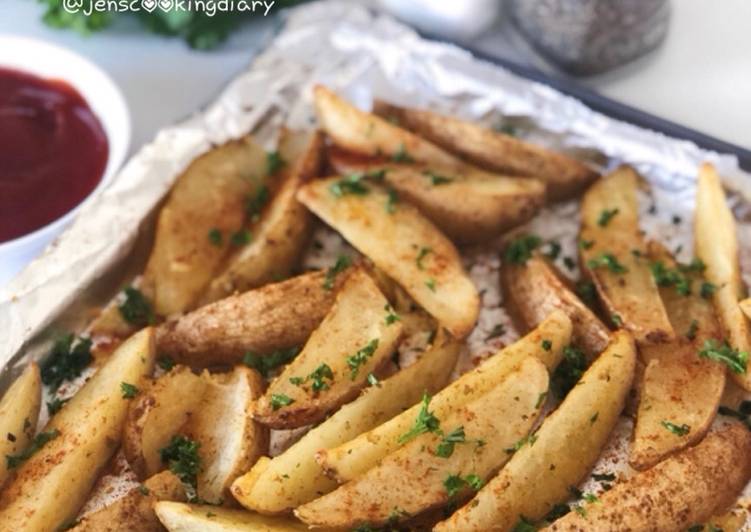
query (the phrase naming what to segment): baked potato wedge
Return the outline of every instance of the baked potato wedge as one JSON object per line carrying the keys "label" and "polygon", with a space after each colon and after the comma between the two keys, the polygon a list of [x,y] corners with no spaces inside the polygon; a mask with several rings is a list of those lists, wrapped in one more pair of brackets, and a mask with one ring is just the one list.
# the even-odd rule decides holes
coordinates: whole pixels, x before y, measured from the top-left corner
{"label": "baked potato wedge", "polygon": [[283,170],[268,205],[260,214],[260,220],[250,227],[250,243],[231,253],[222,269],[214,278],[201,298],[201,306],[216,301],[237,292],[244,292],[272,281],[288,277],[297,264],[312,232],[312,217],[308,211],[296,198],[296,193],[301,184],[318,174],[322,160],[323,136],[318,132],[292,132],[284,130],[279,143],[279,153],[286,166]]}
{"label": "baked potato wedge", "polygon": [[162,376],[150,385],[131,402],[126,421],[123,430],[123,450],[128,463],[140,478],[145,479],[164,469],[159,450],[166,447],[173,435],[177,433],[198,409],[207,387],[206,380],[191,372],[190,368],[183,366],[176,366],[168,373]]}
{"label": "baked potato wedge", "polygon": [[557,309],[563,310],[571,320],[573,325],[572,343],[583,350],[588,360],[592,360],[603,351],[610,341],[610,332],[606,325],[580,300],[557,269],[544,258],[535,254],[523,264],[516,264],[504,260],[501,272],[501,284],[503,289],[504,299],[516,326],[522,331],[528,331],[539,325],[551,312]]}
{"label": "baked potato wedge", "polygon": [[[463,338],[472,331],[479,312],[479,298],[476,288],[465,272],[456,248],[443,234],[411,204],[394,202],[394,196],[375,184],[365,184],[357,180],[353,186],[350,177],[317,180],[299,189],[298,198],[323,221],[337,230],[343,237],[406,290],[412,298],[456,337]],[[352,186],[357,192],[351,194]]]}
{"label": "baked potato wedge", "polygon": [[[735,221],[732,213],[726,202],[725,194],[718,174],[710,164],[703,164],[699,170],[694,228],[696,254],[706,266],[705,277],[715,288],[712,298],[724,335],[731,347],[741,352],[751,353],[751,333],[748,319],[739,306],[739,301],[745,297],[745,289],[741,278],[738,254],[738,246]],[[730,374],[737,384],[746,390],[751,392],[751,374],[748,370],[740,373],[732,372]]]}
{"label": "baked potato wedge", "polygon": [[40,448],[19,466],[16,474],[0,495],[0,530],[15,530],[54,531],[74,518],[84,503],[100,471],[107,463],[119,446],[130,400],[123,396],[120,385],[127,383],[139,387],[144,379],[153,369],[155,354],[153,328],[146,328],[123,343],[59,413],[53,416],[43,432],[34,438]]}
{"label": "baked potato wedge", "polygon": [[483,487],[471,501],[433,529],[437,532],[462,531],[512,530],[521,517],[534,521],[541,519],[557,504],[569,499],[571,486],[577,486],[589,472],[599,457],[623,409],[633,378],[637,353],[631,334],[618,330],[604,352],[596,359],[557,409],[546,418],[535,434],[534,444],[521,447],[496,477]]}
{"label": "baked potato wedge", "polygon": [[545,186],[535,179],[509,177],[482,172],[468,167],[460,170],[435,168],[418,164],[413,165],[365,160],[333,148],[329,152],[329,162],[340,175],[359,173],[382,177],[384,183],[402,199],[414,205],[444,233],[454,241],[464,244],[481,243],[494,239],[504,232],[529,220],[545,202]]}
{"label": "baked potato wedge", "polygon": [[245,508],[266,514],[271,514],[289,511],[334,489],[338,484],[326,476],[314,458],[317,451],[339,445],[384,422],[418,402],[423,393],[434,394],[446,384],[455,365],[461,345],[440,329],[433,343],[415,363],[374,386],[369,387],[354,401],[345,405],[326,420],[311,430],[282,454],[271,459],[262,459],[246,474],[235,481],[232,486],[232,494]]}
{"label": "baked potato wedge", "polygon": [[[154,509],[162,524],[170,532],[303,532],[309,530],[305,525],[290,517],[273,517],[256,514],[243,510],[238,510],[206,505],[199,505],[162,501],[155,504]],[[324,529],[318,529],[322,532],[328,532]]]}
{"label": "baked potato wedge", "polygon": [[142,291],[153,301],[155,313],[163,317],[192,309],[230,249],[231,235],[244,227],[246,216],[246,198],[254,198],[263,190],[267,178],[266,163],[267,154],[249,135],[211,149],[193,161],[178,178],[159,214],[154,244],[145,269]]}
{"label": "baked potato wedge", "polygon": [[326,87],[319,85],[314,88],[314,104],[320,127],[332,140],[334,144],[346,150],[371,157],[382,156],[405,162],[410,160],[452,168],[459,168],[465,166],[461,160],[434,145],[430,142],[375,115],[358,109]]}
{"label": "baked potato wedge", "polygon": [[255,401],[263,394],[264,384],[258,372],[238,365],[231,373],[210,375],[205,374],[201,377],[207,381],[207,388],[196,410],[191,417],[186,429],[191,438],[200,444],[198,451],[201,467],[197,475],[197,494],[201,500],[211,504],[218,504],[231,499],[229,488],[233,481],[250,468],[258,458],[268,451],[269,436],[267,428],[251,419]]}
{"label": "baked potato wedge", "polygon": [[86,514],[69,532],[161,532],[163,529],[153,509],[154,503],[164,500],[182,502],[186,501],[185,489],[179,478],[169,471],[163,471],[146,480],[142,485],[134,489],[112,503],[96,511]]}
{"label": "baked potato wedge", "polygon": [[549,198],[555,201],[574,197],[599,176],[596,172],[583,163],[571,157],[516,138],[510,135],[471,122],[421,109],[399,107],[383,102],[376,102],[373,113],[391,120],[453,154],[457,154],[465,160],[482,168],[501,173],[538,178],[546,184]]}
{"label": "baked potato wedge", "polygon": [[[454,409],[464,406],[482,396],[511,372],[527,357],[536,357],[542,361],[551,372],[561,360],[563,348],[570,343],[572,327],[570,319],[561,311],[555,311],[538,327],[515,343],[503,349],[473,370],[466,373],[435,395],[430,402],[430,408],[439,419],[444,418]],[[421,408],[421,404],[416,404],[401,414],[339,446],[321,451],[317,454],[317,459],[326,472],[341,482],[351,480],[363,474],[400,447],[399,437],[410,429]]]}
{"label": "baked potato wedge", "polygon": [[[0,401],[0,453],[0,457],[14,456],[25,451],[31,443],[37,424],[41,403],[42,384],[39,367],[32,361],[15,380],[7,390]],[[10,474],[8,467],[8,460],[3,458],[0,462],[0,489]]]}
{"label": "baked potato wedge", "polygon": [[157,343],[159,352],[172,357],[177,361],[198,367],[214,365],[233,365],[242,361],[244,354],[250,351],[265,356],[276,350],[301,346],[327,314],[333,304],[337,290],[346,275],[337,275],[330,289],[326,288],[327,272],[317,271],[297,276],[285,281],[268,285],[209,304],[179,318],[165,323],[157,328]]}
{"label": "baked potato wedge", "polygon": [[371,277],[364,269],[356,268],[350,274],[338,292],[335,303],[321,324],[312,334],[298,356],[284,368],[280,375],[271,382],[264,396],[258,400],[253,414],[255,419],[272,428],[294,428],[320,421],[331,412],[354,398],[367,383],[368,376],[389,360],[402,333],[402,323],[388,319],[391,307]]}
{"label": "baked potato wedge", "polygon": [[[420,416],[413,420],[414,428],[402,435],[399,440],[408,442],[364,474],[330,493],[297,508],[294,515],[310,526],[326,526],[349,529],[364,525],[377,526],[400,521],[426,510],[440,506],[468,492],[467,485],[475,489],[499,469],[512,455],[506,450],[513,449],[526,436],[541,413],[542,398],[548,389],[548,375],[545,365],[536,357],[527,357],[500,382],[484,394],[464,406],[454,406],[444,418],[439,417],[431,431],[419,421],[429,414],[429,402],[424,400]],[[398,478],[398,490],[393,484]]]}
{"label": "baked potato wedge", "polygon": [[648,470],[616,484],[608,491],[602,494],[597,502],[586,505],[581,513],[571,512],[543,530],[550,531],[608,531],[616,527],[620,530],[649,530],[657,532],[672,532],[676,530],[685,530],[696,524],[705,522],[718,512],[724,511],[735,499],[751,478],[751,432],[737,422],[730,426],[711,433],[699,444],[670,457]]}
{"label": "baked potato wedge", "polygon": [[634,469],[643,470],[656,464],[667,456],[699,441],[705,436],[715,417],[725,386],[725,365],[697,355],[708,340],[720,342],[722,335],[715,317],[712,302],[698,294],[701,277],[697,272],[690,272],[686,266],[679,267],[664,248],[650,243],[650,258],[655,269],[664,273],[663,278],[671,275],[684,284],[660,286],[660,294],[674,329],[679,335],[676,340],[667,344],[644,346],[641,351],[642,358],[647,364],[639,390],[640,397],[629,461]]}
{"label": "baked potato wedge", "polygon": [[584,272],[594,283],[603,306],[608,312],[611,322],[630,331],[639,345],[650,343],[664,343],[674,339],[675,335],[663,304],[646,258],[646,246],[639,228],[637,199],[636,195],[639,177],[631,167],[622,166],[590,187],[583,198],[581,206],[580,258]]}

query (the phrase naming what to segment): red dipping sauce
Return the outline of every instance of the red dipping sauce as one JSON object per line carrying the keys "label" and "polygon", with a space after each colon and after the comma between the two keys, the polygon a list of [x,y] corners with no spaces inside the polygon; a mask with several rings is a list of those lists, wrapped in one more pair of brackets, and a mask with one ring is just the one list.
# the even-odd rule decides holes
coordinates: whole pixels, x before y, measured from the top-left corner
{"label": "red dipping sauce", "polygon": [[0,68],[0,242],[11,240],[36,230],[59,218],[77,205],[92,192],[102,178],[108,158],[108,140],[100,122],[78,91],[64,81],[43,79],[34,75],[14,70]]}

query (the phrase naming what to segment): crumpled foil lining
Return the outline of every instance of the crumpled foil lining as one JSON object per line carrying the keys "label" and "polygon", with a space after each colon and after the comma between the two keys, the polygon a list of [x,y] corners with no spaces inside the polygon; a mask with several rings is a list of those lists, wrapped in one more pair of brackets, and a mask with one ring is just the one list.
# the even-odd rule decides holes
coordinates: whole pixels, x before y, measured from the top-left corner
{"label": "crumpled foil lining", "polygon": [[[81,330],[101,305],[110,299],[139,271],[147,256],[156,210],[177,176],[192,160],[212,146],[253,131],[263,143],[272,143],[279,125],[305,129],[314,125],[311,88],[317,83],[325,84],[365,109],[377,98],[405,105],[426,107],[493,125],[512,125],[521,136],[584,158],[603,171],[625,162],[637,168],[651,188],[641,197],[642,225],[648,237],[664,242],[684,262],[692,257],[692,211],[698,165],[707,160],[715,165],[731,192],[738,217],[744,279],[751,282],[751,227],[750,223],[751,176],[740,170],[736,156],[703,150],[696,145],[610,118],[549,87],[519,77],[495,65],[475,59],[469,53],[451,45],[424,40],[412,30],[389,17],[350,3],[330,1],[301,6],[289,12],[285,27],[264,52],[203,111],[177,125],[164,129],[129,161],[110,187],[83,208],[71,227],[0,294],[0,330],[5,338],[0,348],[0,390],[4,389],[31,357],[39,358],[48,350],[51,337],[63,330]],[[498,279],[500,264],[497,241],[462,252],[466,268],[483,296],[479,323],[469,338],[459,369],[463,371],[518,336],[503,308]],[[565,258],[576,256],[575,238],[578,227],[578,200],[546,207],[527,229],[560,243],[563,251],[556,262],[572,278],[579,272]],[[630,422],[624,419],[595,470],[631,474],[626,463]],[[315,237],[328,242],[325,249],[340,248],[332,231],[320,228]],[[309,255],[305,264],[321,266],[322,257]],[[498,324],[506,326],[504,335],[491,334]],[[590,480],[586,489],[598,491]]]}

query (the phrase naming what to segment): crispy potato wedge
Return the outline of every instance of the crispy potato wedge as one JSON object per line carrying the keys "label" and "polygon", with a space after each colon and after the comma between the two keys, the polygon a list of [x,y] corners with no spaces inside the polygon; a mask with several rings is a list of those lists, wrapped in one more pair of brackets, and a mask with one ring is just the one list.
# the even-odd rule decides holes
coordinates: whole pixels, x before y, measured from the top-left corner
{"label": "crispy potato wedge", "polygon": [[375,102],[374,111],[377,115],[393,120],[401,126],[472,163],[492,171],[537,178],[543,181],[547,187],[549,197],[554,200],[572,198],[599,176],[596,172],[576,159],[477,124],[422,109],[404,108],[382,102]]}
{"label": "crispy potato wedge", "polygon": [[739,305],[744,314],[745,314],[747,318],[751,319],[751,298],[747,298],[739,302]]}
{"label": "crispy potato wedge", "polygon": [[[22,452],[28,448],[34,435],[40,410],[42,385],[38,364],[31,362],[7,390],[0,401],[0,445],[0,457],[12,456]],[[0,489],[10,474],[6,458],[2,458],[0,462]]]}
{"label": "crispy potato wedge", "polygon": [[[266,183],[266,152],[248,136],[213,148],[192,162],[178,178],[159,214],[154,244],[144,273],[143,292],[153,300],[155,310],[158,315],[165,316],[183,312],[192,308],[229,251],[230,236],[244,226],[246,215],[246,198],[255,197]],[[216,236],[209,238],[210,230]]]}
{"label": "crispy potato wedge", "polygon": [[326,272],[320,271],[307,273],[281,282],[272,284],[215,302],[160,326],[157,330],[157,343],[159,352],[171,356],[178,361],[199,367],[224,364],[231,365],[241,362],[244,354],[249,351],[261,354],[268,354],[276,350],[302,345],[327,314],[333,304],[337,290],[347,275],[337,275],[332,290],[325,289]]}
{"label": "crispy potato wedge", "polygon": [[[561,311],[555,311],[538,327],[520,340],[497,353],[475,369],[466,373],[435,395],[430,402],[431,409],[438,418],[445,418],[453,409],[465,406],[484,394],[511,372],[527,357],[536,357],[543,361],[550,372],[561,361],[563,348],[570,343],[572,328],[571,320]],[[351,480],[363,474],[400,447],[399,437],[411,428],[422,405],[418,404],[379,426],[341,445],[318,453],[317,458],[322,467],[341,482]],[[541,346],[545,339],[551,343],[550,350],[546,350]]]}
{"label": "crispy potato wedge", "polygon": [[120,445],[123,424],[127,415],[129,400],[122,396],[121,382],[141,386],[141,381],[152,371],[155,357],[154,330],[148,327],[126,341],[80,390],[61,411],[51,419],[44,431],[53,437],[47,443],[20,466],[16,475],[0,495],[0,530],[16,530],[53,531],[74,518],[85,501],[100,471]]}
{"label": "crispy potato wedge", "polygon": [[269,386],[265,395],[258,400],[254,414],[255,419],[273,428],[294,428],[319,421],[338,407],[354,398],[367,383],[368,376],[390,358],[402,333],[402,324],[398,322],[390,323],[386,318],[391,307],[371,277],[363,269],[357,268],[352,271],[340,289],[331,311],[310,337],[300,353]]}
{"label": "crispy potato wedge", "polygon": [[189,367],[176,366],[168,373],[159,378],[142,392],[131,402],[123,432],[123,451],[132,469],[141,478],[149,478],[164,468],[159,451],[167,445],[170,440],[198,409],[207,387],[207,381],[192,373]]}
{"label": "crispy potato wedge", "polygon": [[566,531],[647,530],[659,532],[672,532],[676,530],[684,530],[695,524],[704,522],[730,505],[751,478],[751,432],[738,423],[711,433],[698,445],[666,459],[650,469],[614,486],[599,497],[599,501],[586,506],[582,514],[571,512],[543,530],[549,531]]}
{"label": "crispy potato wedge", "polygon": [[244,292],[272,281],[287,278],[297,265],[312,232],[312,217],[308,211],[296,198],[296,193],[301,184],[318,174],[322,160],[323,136],[318,132],[291,132],[284,130],[279,145],[279,151],[287,166],[282,173],[279,185],[257,224],[251,226],[251,242],[232,254],[221,271],[210,283],[207,290],[201,298],[201,306],[216,301],[237,292]]}
{"label": "crispy potato wedge", "polygon": [[367,192],[363,194],[344,194],[339,197],[330,189],[339,185],[338,177],[313,182],[300,189],[297,197],[318,216],[335,229],[358,250],[371,259],[373,263],[400,284],[418,304],[434,317],[457,338],[463,338],[471,332],[479,313],[479,298],[476,288],[465,272],[456,248],[442,233],[413,206],[405,203],[392,204],[386,191],[374,185],[363,185]]}
{"label": "crispy potato wedge", "polygon": [[577,486],[589,472],[599,457],[623,409],[632,382],[637,354],[631,334],[618,330],[607,348],[593,363],[557,409],[547,418],[536,432],[534,444],[521,447],[496,477],[491,480],[470,502],[434,528],[437,532],[462,531],[511,530],[522,516],[533,521],[541,519],[558,503],[565,501],[570,495],[570,486]]}
{"label": "crispy potato wedge", "polygon": [[[708,339],[721,340],[721,334],[711,301],[701,297],[697,292],[701,279],[697,274],[683,273],[692,283],[691,293],[683,296],[674,286],[660,286],[660,293],[675,331],[680,334],[674,342],[643,347],[640,354],[647,364],[640,389],[640,399],[629,460],[633,468],[643,470],[656,464],[667,456],[701,440],[709,429],[716,414],[725,386],[725,366],[717,362],[699,357],[697,353]],[[676,269],[676,264],[665,249],[650,242],[650,259],[655,263],[659,262],[669,269]]]}
{"label": "crispy potato wedge", "polygon": [[[164,501],[155,503],[154,509],[164,527],[170,532],[303,532],[308,530],[307,526],[290,517],[274,517],[261,515],[242,510],[236,510],[207,505],[205,506]],[[318,529],[322,532],[327,532],[326,529]]]}
{"label": "crispy potato wedge", "polygon": [[580,258],[585,273],[592,278],[603,306],[608,312],[612,322],[632,332],[638,344],[667,342],[673,340],[675,336],[647,261],[642,255],[646,255],[646,247],[639,229],[638,210],[636,194],[639,178],[635,171],[629,167],[622,166],[590,187],[584,196],[581,207]]}
{"label": "crispy potato wedge", "polygon": [[534,255],[524,264],[502,263],[501,280],[505,301],[518,328],[523,331],[528,331],[539,325],[553,310],[560,309],[566,313],[573,323],[572,343],[581,348],[590,361],[603,351],[610,341],[610,332],[606,325],[581,301],[555,267],[539,255]]}
{"label": "crispy potato wedge", "polygon": [[[710,164],[703,164],[699,171],[694,229],[696,255],[706,264],[705,276],[707,280],[716,286],[713,296],[713,302],[726,339],[732,347],[747,353],[751,352],[751,331],[749,327],[749,321],[740,308],[739,301],[745,297],[745,291],[740,273],[735,220],[731,211],[726,202],[725,194],[719,176]],[[741,374],[730,372],[733,379],[746,390],[751,390],[751,373],[747,371]]]}
{"label": "crispy potato wedge", "polygon": [[143,484],[107,506],[86,515],[69,531],[74,532],[159,532],[163,529],[153,509],[153,504],[162,500],[183,502],[187,500],[183,484],[171,471],[163,471],[146,480]]}
{"label": "crispy potato wedge", "polygon": [[298,442],[277,457],[260,461],[245,475],[237,479],[232,486],[232,494],[246,508],[266,514],[286,512],[323,494],[333,490],[338,484],[326,476],[314,458],[317,451],[339,445],[382,423],[418,402],[423,393],[435,393],[446,384],[455,365],[461,345],[441,329],[430,347],[415,363],[376,385],[368,388],[354,401],[345,405],[325,421],[305,434]]}
{"label": "crispy potato wedge", "polygon": [[443,167],[458,168],[466,166],[461,160],[420,137],[391,123],[383,118],[360,110],[349,103],[324,86],[319,85],[314,88],[314,104],[320,126],[336,145],[349,151],[369,156],[385,156],[399,160],[409,159],[430,164],[437,164]]}
{"label": "crispy potato wedge", "polygon": [[[445,418],[439,418],[442,433],[429,432],[418,435],[364,474],[330,493],[297,508],[294,515],[310,526],[327,526],[339,528],[351,528],[363,525],[377,526],[406,518],[447,503],[451,497],[444,482],[451,476],[465,477],[475,475],[484,481],[502,466],[511,456],[505,449],[512,448],[526,436],[541,413],[542,398],[548,389],[548,375],[545,365],[538,359],[528,356],[516,369],[490,390],[466,405],[453,407]],[[466,436],[466,441],[455,445],[448,455],[438,450],[446,434],[461,428]],[[398,490],[393,484],[398,479]]]}
{"label": "crispy potato wedge", "polygon": [[482,172],[471,168],[442,170],[424,165],[410,165],[359,159],[334,148],[329,153],[329,161],[337,172],[343,175],[360,172],[380,176],[380,170],[385,170],[383,180],[389,188],[395,191],[399,198],[414,205],[443,232],[453,240],[462,244],[482,243],[495,238],[504,232],[531,219],[545,201],[545,186],[534,179],[509,177]]}
{"label": "crispy potato wedge", "polygon": [[202,466],[197,476],[197,492],[200,499],[212,504],[220,504],[225,500],[231,500],[229,488],[233,481],[251,467],[257,459],[268,451],[269,436],[268,429],[253,420],[252,415],[255,400],[263,394],[264,383],[258,372],[238,365],[230,374],[203,375],[208,382],[207,389],[195,412],[191,417],[186,430],[194,440],[200,444],[199,453]]}

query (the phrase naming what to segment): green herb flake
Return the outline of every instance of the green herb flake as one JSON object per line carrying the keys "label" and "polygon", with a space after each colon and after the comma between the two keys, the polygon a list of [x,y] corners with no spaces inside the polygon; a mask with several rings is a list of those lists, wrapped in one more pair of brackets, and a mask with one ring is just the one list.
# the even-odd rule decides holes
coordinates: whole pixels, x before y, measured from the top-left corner
{"label": "green herb flake", "polygon": [[6,455],[6,463],[8,469],[15,469],[44,447],[47,443],[55,439],[60,435],[60,430],[54,429],[50,431],[42,432],[36,435],[29,446],[21,452],[15,455]]}
{"label": "green herb flake", "polygon": [[691,323],[688,330],[685,335],[687,339],[693,341],[696,337],[699,328],[699,324],[697,320],[695,318]]}
{"label": "green herb flake", "polygon": [[260,355],[250,351],[245,353],[242,360],[245,365],[258,371],[264,378],[268,377],[270,371],[278,367],[291,361],[297,356],[300,351],[300,347],[292,347],[292,348],[276,350],[266,355]]}
{"label": "green herb flake", "polygon": [[586,359],[583,352],[579,349],[573,346],[565,346],[563,352],[563,360],[558,366],[553,374],[552,383],[557,396],[564,397],[568,391],[576,385],[586,369]]}
{"label": "green herb flake", "polygon": [[190,502],[196,501],[197,497],[196,491],[197,479],[197,475],[201,466],[201,459],[198,452],[201,444],[183,435],[174,435],[167,446],[159,450],[160,457],[162,462],[167,465],[168,469],[178,477],[186,488],[186,493]]}
{"label": "green herb flake", "polygon": [[465,480],[469,487],[476,491],[480,490],[484,484],[484,480],[476,474],[472,473],[465,477]]}
{"label": "green herb flake", "polygon": [[92,359],[91,350],[92,341],[87,338],[80,338],[74,343],[74,334],[68,334],[58,339],[54,344],[46,363],[42,367],[41,376],[42,382],[54,391],[58,389],[63,382],[77,378],[90,363]]}
{"label": "green herb flake", "polygon": [[270,198],[270,191],[267,185],[263,185],[259,187],[254,196],[249,196],[246,200],[246,212],[252,221],[256,221],[260,215],[263,208],[268,202]]}
{"label": "green herb flake", "polygon": [[547,390],[546,392],[539,393],[538,399],[535,405],[535,409],[539,409],[545,402],[547,398],[548,394]]}
{"label": "green herb flake", "polygon": [[674,434],[678,436],[684,436],[690,432],[690,425],[684,424],[678,425],[669,421],[661,421],[661,425],[668,430]]}
{"label": "green herb flake", "polygon": [[604,267],[613,273],[620,274],[628,272],[628,268],[621,264],[613,254],[609,253],[602,253],[601,255],[595,258],[588,260],[587,265],[590,269],[595,269]]}
{"label": "green herb flake", "polygon": [[453,474],[448,476],[443,483],[449,498],[454,498],[466,485],[466,481],[458,475]]}
{"label": "green herb flake", "polygon": [[538,529],[532,522],[528,520],[522,515],[517,522],[511,532],[534,532]]}
{"label": "green herb flake", "polygon": [[144,496],[146,496],[150,495],[150,490],[145,485],[141,484],[139,484],[138,488],[137,488],[140,494]]}
{"label": "green herb flake", "polygon": [[398,440],[398,444],[403,444],[422,434],[430,432],[435,433],[440,432],[440,420],[429,410],[429,406],[431,398],[426,392],[422,398],[421,407],[415,420],[413,427],[407,432],[401,435]]}
{"label": "green herb flake", "polygon": [[175,365],[175,361],[170,356],[166,355],[162,355],[157,358],[156,362],[159,367],[165,371],[170,371]]}
{"label": "green herb flake", "polygon": [[532,252],[542,244],[542,239],[536,235],[522,235],[509,243],[504,252],[504,257],[506,261],[515,264],[523,265],[531,258]]}
{"label": "green herb flake", "polygon": [[125,301],[118,306],[118,310],[125,321],[138,327],[144,327],[155,323],[156,319],[151,304],[141,291],[132,287],[126,287],[123,291],[125,295]]}
{"label": "green herb flake", "polygon": [[577,294],[583,302],[589,305],[594,305],[596,302],[596,288],[593,282],[584,280],[577,282],[575,289]]}
{"label": "green herb flake", "polygon": [[504,324],[496,324],[493,328],[488,334],[485,338],[485,341],[491,340],[491,339],[499,337],[505,334],[506,330]]}
{"label": "green herb flake", "polygon": [[286,163],[283,159],[278,151],[272,151],[266,153],[266,171],[267,175],[272,175],[277,173]]}
{"label": "green herb flake", "polygon": [[378,347],[379,341],[378,339],[372,339],[367,345],[360,349],[353,355],[347,357],[346,361],[351,371],[350,376],[351,380],[355,380],[359,372],[360,366],[366,364],[367,360],[372,357]]}
{"label": "green herb flake", "polygon": [[702,260],[698,258],[694,258],[689,264],[679,264],[678,267],[679,270],[685,273],[702,273],[706,270],[706,266]]}
{"label": "green herb flake", "polygon": [[217,228],[211,228],[208,232],[208,239],[211,244],[218,247],[222,246],[223,242],[223,236],[221,231]]}
{"label": "green herb flake", "polygon": [[334,377],[332,369],[326,363],[322,363],[312,372],[308,376],[306,380],[311,380],[312,382],[311,388],[315,392],[323,391],[329,388],[329,384],[323,380],[326,379],[333,381]]}
{"label": "green herb flake", "polygon": [[422,246],[419,251],[416,259],[416,263],[418,267],[418,269],[422,270],[426,269],[424,267],[423,261],[432,251],[431,247]]}
{"label": "green herb flake", "polygon": [[387,189],[387,201],[385,207],[386,213],[393,214],[396,210],[396,206],[399,201],[399,197],[397,191],[391,188]]}
{"label": "green herb flake", "polygon": [[340,198],[346,195],[367,195],[370,190],[363,181],[366,176],[362,173],[353,173],[333,183],[329,186],[329,190],[335,197]]}
{"label": "green herb flake", "polygon": [[430,291],[435,292],[436,290],[436,283],[434,279],[430,278],[424,282],[426,286]]}
{"label": "green herb flake", "polygon": [[579,239],[579,248],[583,250],[587,250],[592,248],[595,242],[592,240]]}
{"label": "green herb flake", "polygon": [[620,315],[616,313],[612,313],[614,314],[611,314],[611,320],[613,324],[617,327],[622,327],[623,325],[623,321]]}
{"label": "green herb flake", "polygon": [[305,379],[301,377],[297,376],[294,376],[289,378],[289,382],[294,385],[297,386],[301,386],[305,381]]}
{"label": "green herb flake", "polygon": [[597,420],[599,416],[599,412],[595,412],[590,418],[590,424],[594,424]]}
{"label": "green herb flake", "polygon": [[46,403],[47,408],[49,416],[53,416],[54,415],[61,410],[64,405],[70,400],[70,398],[62,399],[55,397]]}
{"label": "green herb flake", "polygon": [[690,295],[691,291],[691,279],[687,277],[677,269],[667,268],[661,261],[656,261],[650,264],[651,273],[657,285],[663,287],[674,287],[677,293],[684,296]]}
{"label": "green herb flake", "polygon": [[439,186],[445,184],[451,183],[454,179],[454,178],[441,175],[437,173],[430,170],[427,170],[422,173],[430,179],[431,185],[435,186]]}
{"label": "green herb flake", "polygon": [[456,443],[466,443],[466,438],[463,425],[444,435],[441,441],[437,446],[435,454],[440,457],[444,458],[448,458],[453,454]]}
{"label": "green herb flake", "polygon": [[332,290],[334,286],[337,275],[344,271],[351,266],[351,259],[345,255],[340,255],[333,266],[329,268],[326,272],[323,288],[328,291]]}
{"label": "green herb flake", "polygon": [[370,386],[380,387],[380,383],[378,379],[373,373],[369,373],[367,377],[367,381]]}
{"label": "green herb flake", "polygon": [[393,154],[392,159],[394,162],[401,163],[413,163],[414,159],[410,156],[406,149],[405,145],[402,143],[399,148],[398,151]]}
{"label": "green herb flake", "polygon": [[549,241],[548,244],[548,249],[543,254],[551,260],[554,260],[558,258],[562,249],[561,245],[556,241]]}
{"label": "green herb flake", "polygon": [[134,385],[126,382],[121,382],[120,386],[121,390],[121,394],[123,398],[128,399],[134,398],[139,392],[139,388]]}
{"label": "green herb flake", "polygon": [[699,356],[703,358],[707,358],[724,364],[732,371],[737,374],[742,374],[746,373],[748,358],[748,353],[737,350],[732,348],[726,343],[719,345],[717,341],[713,339],[709,339],[704,342],[703,348],[699,352]]}
{"label": "green herb flake", "polygon": [[242,229],[237,231],[231,235],[230,241],[232,245],[238,247],[246,245],[251,242],[252,235],[248,229]]}
{"label": "green herb flake", "polygon": [[284,394],[272,394],[270,402],[273,410],[275,411],[285,406],[287,406],[295,402],[293,399]]}
{"label": "green herb flake", "polygon": [[710,282],[702,282],[700,289],[700,296],[705,299],[712,297],[716,291],[717,286]]}
{"label": "green herb flake", "polygon": [[385,320],[386,325],[391,325],[401,320],[400,315],[396,314],[393,308],[388,303],[383,307],[387,314]]}
{"label": "green herb flake", "polygon": [[550,351],[552,348],[552,343],[550,340],[544,339],[541,343],[541,347],[546,351]]}
{"label": "green herb flake", "polygon": [[606,209],[602,210],[600,214],[597,222],[598,226],[602,227],[606,227],[610,222],[619,212],[618,207],[613,209]]}
{"label": "green herb flake", "polygon": [[591,493],[583,493],[582,497],[587,503],[591,504],[595,503],[600,502],[599,498],[595,495]]}
{"label": "green herb flake", "polygon": [[531,434],[524,437],[519,440],[511,447],[504,450],[508,454],[513,454],[522,448],[524,445],[529,444],[530,448],[537,441],[537,437],[535,434]]}

